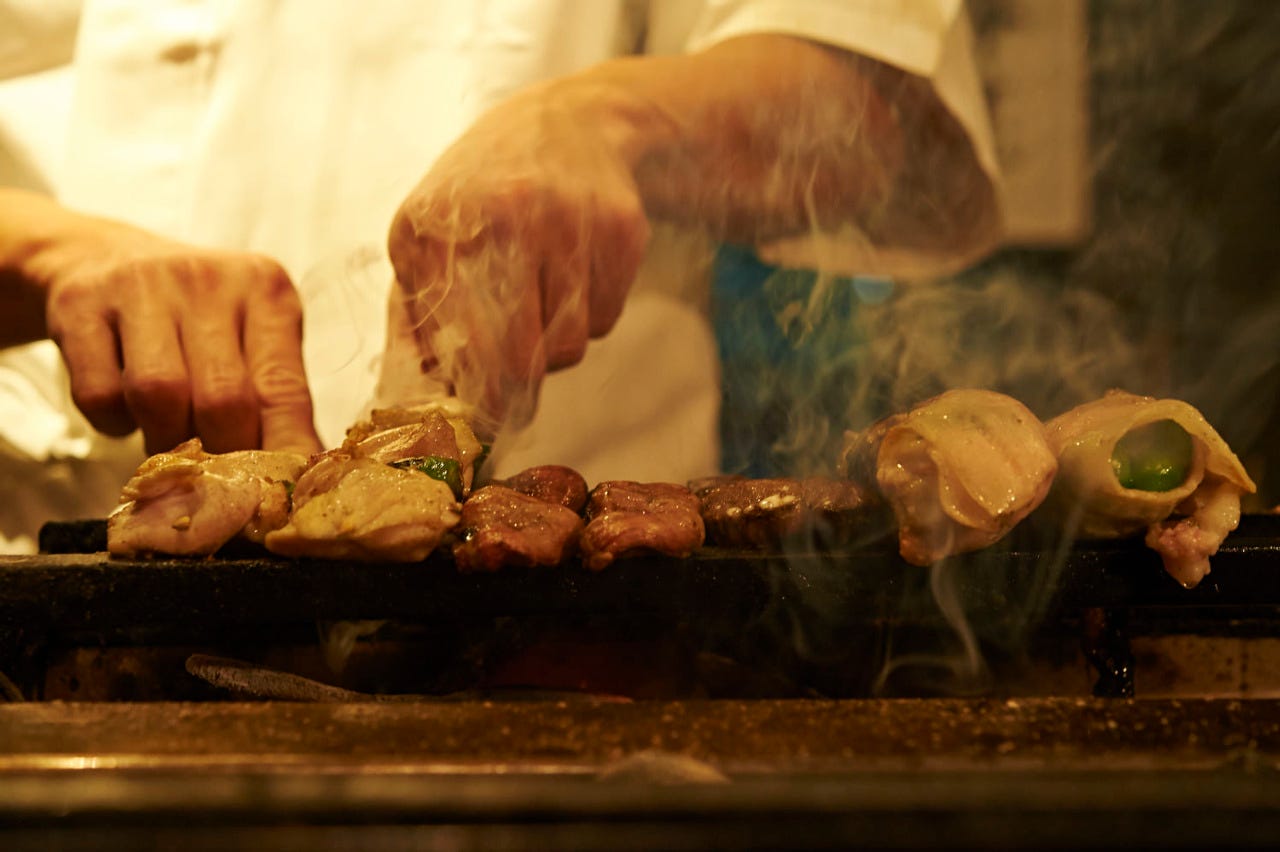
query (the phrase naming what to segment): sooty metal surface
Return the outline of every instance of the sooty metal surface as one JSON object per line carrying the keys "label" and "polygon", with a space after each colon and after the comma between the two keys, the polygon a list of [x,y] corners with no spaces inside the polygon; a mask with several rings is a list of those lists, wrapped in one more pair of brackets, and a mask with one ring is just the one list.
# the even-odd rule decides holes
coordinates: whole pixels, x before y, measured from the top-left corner
{"label": "sooty metal surface", "polygon": [[[598,574],[572,564],[549,570],[510,570],[488,575],[460,575],[444,550],[416,564],[280,559],[261,555],[192,559],[118,560],[99,552],[0,558],[0,627],[19,625],[28,630],[100,630],[166,622],[250,624],[362,618],[429,618],[464,615],[652,613],[678,615],[695,612],[748,615],[783,600],[801,604],[816,597],[837,606],[846,617],[901,617],[904,600],[929,587],[929,570],[907,565],[884,542],[871,549],[781,555],[705,548],[686,559],[644,556],[621,560]],[[965,611],[974,617],[1007,612],[1012,603],[1044,597],[1042,609],[1074,612],[1088,608],[1272,608],[1280,606],[1280,515],[1248,515],[1212,560],[1213,572],[1194,590],[1183,589],[1163,571],[1159,558],[1138,540],[1081,543],[1055,551],[1012,543],[949,560],[943,566]],[[81,533],[60,534],[54,526],[43,537],[51,546],[73,543]]]}

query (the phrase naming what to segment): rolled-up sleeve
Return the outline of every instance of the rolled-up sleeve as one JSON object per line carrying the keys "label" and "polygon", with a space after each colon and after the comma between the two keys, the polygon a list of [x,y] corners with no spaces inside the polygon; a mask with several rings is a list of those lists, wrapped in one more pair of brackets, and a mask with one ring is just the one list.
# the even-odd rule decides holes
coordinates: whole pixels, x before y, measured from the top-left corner
{"label": "rolled-up sleeve", "polygon": [[74,51],[81,0],[0,0],[0,80],[37,72],[69,62]]}
{"label": "rolled-up sleeve", "polygon": [[765,33],[790,35],[845,49],[893,66],[931,81],[942,103],[952,112],[971,138],[980,163],[993,177],[998,174],[992,130],[973,53],[973,32],[962,0],[705,0],[685,41],[688,51],[696,51],[737,36]]}

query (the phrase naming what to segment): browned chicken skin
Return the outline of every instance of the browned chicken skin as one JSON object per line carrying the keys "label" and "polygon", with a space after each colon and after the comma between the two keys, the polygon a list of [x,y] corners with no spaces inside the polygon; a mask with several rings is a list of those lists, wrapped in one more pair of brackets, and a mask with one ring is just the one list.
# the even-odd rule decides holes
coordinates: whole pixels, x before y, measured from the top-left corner
{"label": "browned chicken skin", "polygon": [[460,519],[459,506],[449,485],[418,471],[399,469],[368,458],[353,458],[341,453],[330,453],[315,463],[300,479],[294,493],[294,505],[288,524],[266,536],[265,543],[269,551],[285,556],[360,560],[419,561],[426,558]]}
{"label": "browned chicken skin", "polygon": [[270,531],[286,524],[290,505],[289,490],[306,465],[306,457],[291,452],[243,451],[221,454],[207,454],[198,438],[193,438],[170,451],[149,457],[122,489],[121,504],[108,519],[108,550],[114,556],[211,554],[236,537],[260,543]]}

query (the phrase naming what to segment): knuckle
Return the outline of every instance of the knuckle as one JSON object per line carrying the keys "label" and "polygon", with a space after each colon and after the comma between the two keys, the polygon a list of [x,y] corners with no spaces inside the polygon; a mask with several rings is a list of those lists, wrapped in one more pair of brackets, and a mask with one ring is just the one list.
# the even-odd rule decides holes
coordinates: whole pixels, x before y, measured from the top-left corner
{"label": "knuckle", "polygon": [[193,405],[202,411],[234,414],[251,410],[255,401],[242,373],[232,370],[213,370],[203,378],[193,391]]}
{"label": "knuckle", "polygon": [[310,406],[311,402],[310,392],[305,376],[300,372],[284,364],[263,364],[254,372],[253,383],[258,397],[264,404],[283,407]]}
{"label": "knuckle", "polygon": [[50,313],[56,315],[79,312],[95,301],[95,288],[86,280],[79,277],[69,278],[58,286],[52,289],[48,296],[46,304]]}
{"label": "knuckle", "polygon": [[120,288],[133,285],[145,278],[153,271],[162,265],[157,259],[148,257],[129,256],[121,259],[107,267],[103,273],[104,278],[114,287]]}
{"label": "knuckle", "polygon": [[183,287],[189,295],[205,303],[226,295],[230,295],[244,287],[244,277],[235,265],[229,264],[219,258],[209,255],[193,255],[179,260],[175,272]]}
{"label": "knuckle", "polygon": [[50,339],[62,347],[67,339],[76,333],[77,328],[81,327],[88,315],[94,311],[94,307],[83,292],[69,291],[63,287],[51,295],[46,305],[46,328]]}
{"label": "knuckle", "polygon": [[97,417],[119,409],[124,401],[122,388],[119,384],[100,381],[73,380],[71,392],[73,401],[80,410],[92,421]]}
{"label": "knuckle", "polygon": [[291,278],[283,267],[273,259],[265,257],[256,257],[251,263],[250,267],[258,294],[277,311],[293,315],[301,316],[301,300]]}
{"label": "knuckle", "polygon": [[126,368],[124,383],[124,394],[129,403],[130,408],[136,411],[158,414],[180,407],[185,408],[190,402],[191,393],[188,380],[185,374],[171,370],[130,370]]}

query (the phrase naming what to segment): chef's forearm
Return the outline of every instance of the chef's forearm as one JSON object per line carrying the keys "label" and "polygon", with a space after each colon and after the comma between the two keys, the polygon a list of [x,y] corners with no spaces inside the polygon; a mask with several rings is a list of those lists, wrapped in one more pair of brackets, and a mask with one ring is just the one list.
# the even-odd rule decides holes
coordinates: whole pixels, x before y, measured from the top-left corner
{"label": "chef's forearm", "polygon": [[941,227],[952,242],[955,231],[988,225],[995,208],[989,181],[982,175],[964,134],[924,81],[865,58],[800,39],[777,35],[738,37],[691,56],[629,58],[606,63],[562,82],[583,87],[594,85],[620,147],[631,162],[649,215],[659,218],[696,221],[718,238],[747,242],[762,241],[815,229],[833,230],[852,225],[872,237],[890,233],[899,242],[927,245]]}

